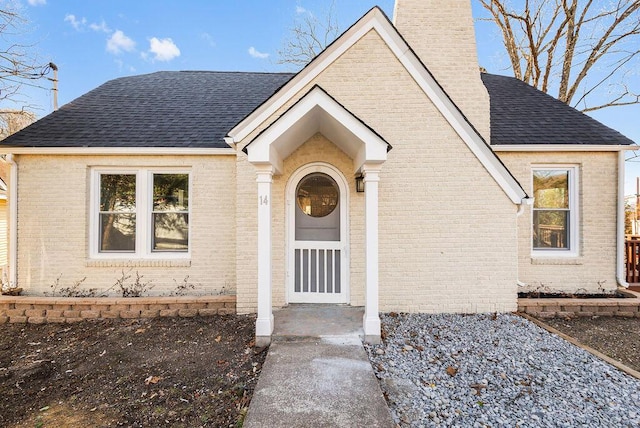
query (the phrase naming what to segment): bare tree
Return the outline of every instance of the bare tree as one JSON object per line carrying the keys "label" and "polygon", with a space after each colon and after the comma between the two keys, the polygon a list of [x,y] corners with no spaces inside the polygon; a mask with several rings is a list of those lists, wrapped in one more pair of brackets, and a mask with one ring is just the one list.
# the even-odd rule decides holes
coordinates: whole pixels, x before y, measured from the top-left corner
{"label": "bare tree", "polygon": [[[585,112],[609,107],[636,104],[640,103],[640,89],[637,78],[640,65],[640,0],[529,0],[517,1],[518,8],[507,0],[479,0],[481,4],[492,16],[486,20],[494,21],[500,30],[514,76],[548,93],[555,92],[558,99]],[[636,77],[635,88],[630,82],[634,72]]]}
{"label": "bare tree", "polygon": [[287,64],[297,67],[303,67],[308,63],[336,38],[340,33],[340,31],[335,12],[334,3],[333,1],[329,8],[323,15],[319,17],[307,10],[299,9],[298,14],[293,26],[290,30],[290,36],[284,41],[282,49],[278,50],[278,64]]}
{"label": "bare tree", "polygon": [[18,2],[7,1],[0,4],[0,101],[9,100],[16,100],[22,85],[38,86],[34,81],[44,78],[51,70],[49,61],[43,64],[39,63],[34,53],[34,46],[20,42],[25,36],[27,21],[20,13]]}
{"label": "bare tree", "polygon": [[0,110],[0,140],[1,140],[26,127],[35,121],[35,114],[29,111],[23,110]]}

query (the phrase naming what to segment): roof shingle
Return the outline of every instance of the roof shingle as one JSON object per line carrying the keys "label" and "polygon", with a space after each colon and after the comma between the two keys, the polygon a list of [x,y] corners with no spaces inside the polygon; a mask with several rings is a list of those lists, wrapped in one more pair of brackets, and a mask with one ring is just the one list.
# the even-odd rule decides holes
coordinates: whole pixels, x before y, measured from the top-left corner
{"label": "roof shingle", "polygon": [[482,73],[481,77],[490,95],[491,145],[518,144],[567,144],[624,145],[633,144],[633,141],[616,131],[545,93],[515,78],[511,77]]}
{"label": "roof shingle", "polygon": [[218,148],[228,147],[223,138],[229,130],[291,78],[294,74],[286,73],[209,72],[190,71],[164,72],[120,78],[107,82],[73,101],[21,131],[2,141],[2,145],[28,147],[173,147]]}
{"label": "roof shingle", "polygon": [[[1,142],[5,146],[28,147],[170,147],[223,148],[228,147],[224,140],[225,134],[295,75],[290,73],[217,72],[199,71],[166,71],[116,79],[107,82]],[[490,95],[491,123],[491,144],[577,144],[620,145],[634,144],[629,138],[540,91],[514,78],[483,73],[482,79]]]}

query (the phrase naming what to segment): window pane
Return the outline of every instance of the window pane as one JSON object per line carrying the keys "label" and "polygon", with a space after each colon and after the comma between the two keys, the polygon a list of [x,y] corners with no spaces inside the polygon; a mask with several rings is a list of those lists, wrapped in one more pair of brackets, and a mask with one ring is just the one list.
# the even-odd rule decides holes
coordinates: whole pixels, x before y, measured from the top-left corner
{"label": "window pane", "polygon": [[135,252],[135,241],[136,219],[135,214],[100,214],[100,251],[106,252],[111,251]]}
{"label": "window pane", "polygon": [[153,211],[184,211],[188,210],[188,182],[189,184],[188,174],[153,174]]}
{"label": "window pane", "polygon": [[332,213],[338,204],[339,198],[339,191],[337,183],[328,175],[321,173],[312,173],[305,177],[299,184],[296,193],[296,197],[299,208],[305,214],[312,217],[324,217]]}
{"label": "window pane", "polygon": [[569,211],[557,210],[547,210],[543,211],[533,211],[533,248],[568,248],[569,224]]}
{"label": "window pane", "polygon": [[126,212],[135,211],[136,197],[136,174],[100,174],[100,211],[121,211]]}
{"label": "window pane", "polygon": [[188,251],[189,221],[188,214],[184,213],[173,213],[153,213],[153,228],[154,232],[153,241],[153,251],[163,251],[167,250],[176,251]]}
{"label": "window pane", "polygon": [[569,208],[569,202],[568,181],[569,171],[555,170],[535,170],[533,173],[534,187],[534,208]]}

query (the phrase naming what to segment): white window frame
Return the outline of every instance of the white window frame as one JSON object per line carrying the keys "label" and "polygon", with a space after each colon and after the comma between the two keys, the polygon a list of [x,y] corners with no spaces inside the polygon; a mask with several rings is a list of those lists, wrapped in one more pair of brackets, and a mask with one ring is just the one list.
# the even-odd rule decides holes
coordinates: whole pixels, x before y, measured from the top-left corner
{"label": "white window frame", "polygon": [[550,248],[542,249],[533,247],[534,205],[531,206],[530,244],[532,257],[537,258],[572,258],[579,257],[579,237],[580,233],[579,214],[580,201],[579,190],[579,165],[573,164],[537,164],[532,166],[531,171],[531,190],[534,195],[534,171],[563,171],[568,172],[569,210],[569,219],[568,244],[569,248]]}
{"label": "white window frame", "polygon": [[[192,238],[192,214],[191,210],[192,200],[192,174],[190,169],[176,168],[127,167],[123,168],[103,167],[91,168],[90,190],[89,253],[90,259],[187,259],[191,258]],[[136,229],[135,252],[100,252],[99,221],[100,205],[100,176],[104,174],[134,174],[136,178]],[[152,247],[153,233],[152,229],[153,191],[153,174],[188,174],[188,183],[189,203],[188,210],[189,226],[188,251],[153,251]]]}

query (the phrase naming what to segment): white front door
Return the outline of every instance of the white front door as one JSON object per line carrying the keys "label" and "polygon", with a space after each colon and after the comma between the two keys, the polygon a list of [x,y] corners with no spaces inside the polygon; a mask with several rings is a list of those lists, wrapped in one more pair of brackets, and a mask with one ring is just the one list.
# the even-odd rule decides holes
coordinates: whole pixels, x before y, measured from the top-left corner
{"label": "white front door", "polygon": [[341,173],[332,166],[318,163],[302,167],[291,176],[287,191],[287,198],[289,222],[288,271],[288,303],[348,303],[348,237],[346,228],[348,187]]}

